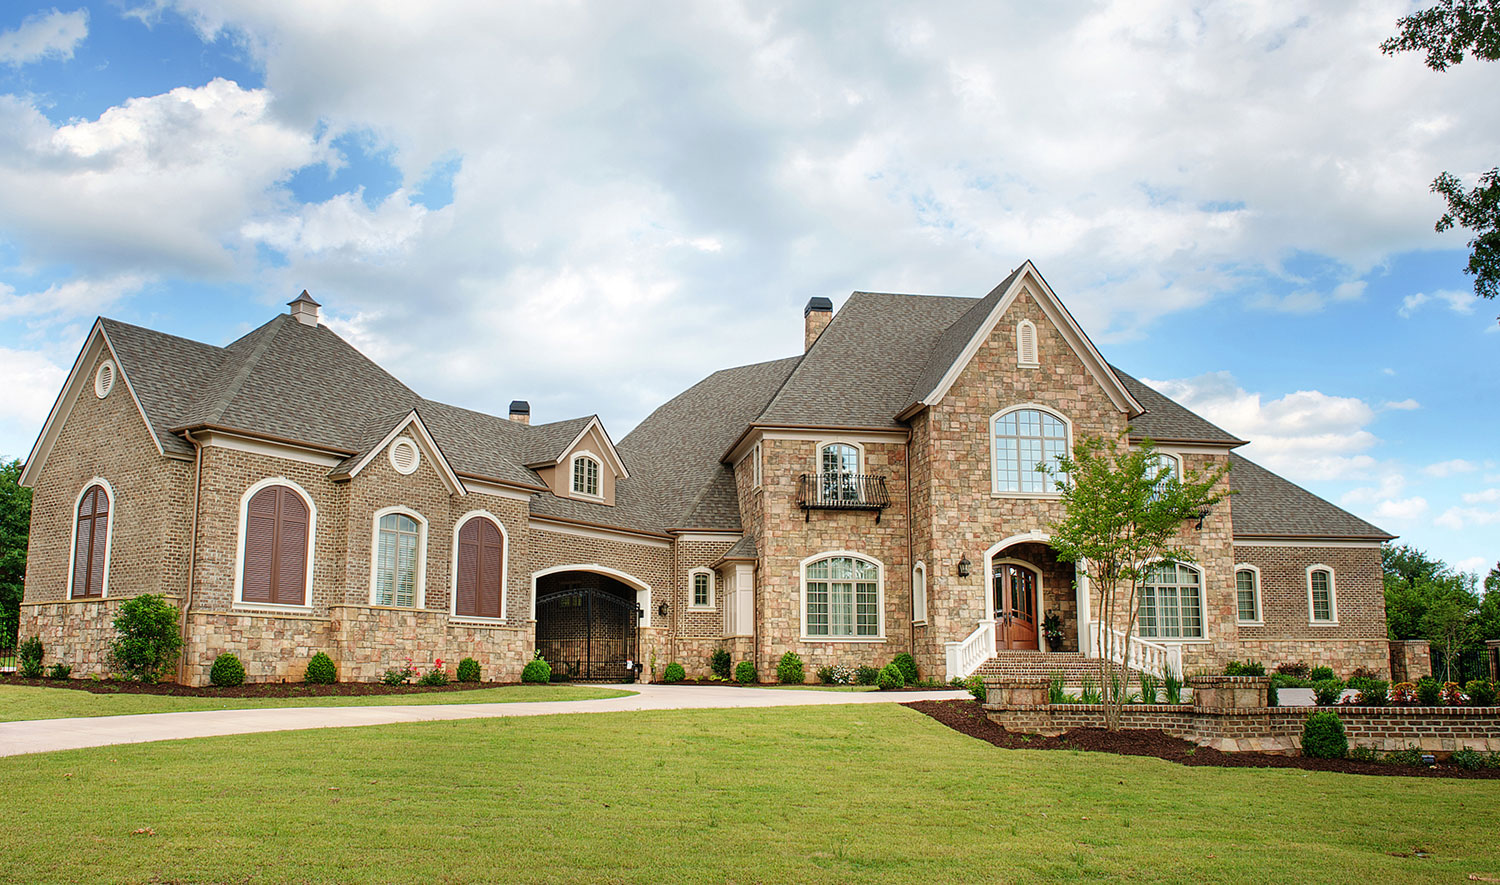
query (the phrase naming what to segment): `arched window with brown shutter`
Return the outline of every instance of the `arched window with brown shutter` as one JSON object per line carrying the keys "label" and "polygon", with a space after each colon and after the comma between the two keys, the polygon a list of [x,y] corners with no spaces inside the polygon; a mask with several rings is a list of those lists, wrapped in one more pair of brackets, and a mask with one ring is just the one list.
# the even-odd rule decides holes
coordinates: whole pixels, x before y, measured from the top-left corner
{"label": "arched window with brown shutter", "polygon": [[308,503],[297,490],[285,485],[271,484],[253,493],[245,504],[243,560],[240,601],[251,604],[302,606],[307,604],[307,587],[312,516]]}
{"label": "arched window with brown shutter", "polygon": [[458,533],[454,613],[458,617],[503,618],[503,602],[505,571],[505,538],[497,524],[486,516],[475,516],[463,522]]}
{"label": "arched window with brown shutter", "polygon": [[80,497],[76,512],[75,523],[71,598],[102,597],[106,583],[111,511],[111,498],[103,483],[95,482],[87,487]]}

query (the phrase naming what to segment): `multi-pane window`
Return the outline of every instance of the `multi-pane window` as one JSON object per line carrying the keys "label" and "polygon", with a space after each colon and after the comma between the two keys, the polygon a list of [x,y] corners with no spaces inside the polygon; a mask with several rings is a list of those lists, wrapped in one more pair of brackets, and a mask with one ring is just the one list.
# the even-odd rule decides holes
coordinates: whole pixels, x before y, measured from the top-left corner
{"label": "multi-pane window", "polygon": [[822,498],[827,501],[851,501],[859,499],[859,451],[855,446],[841,443],[825,445],[821,450],[820,459],[821,490]]}
{"label": "multi-pane window", "polygon": [[1311,605],[1311,620],[1315,622],[1334,622],[1333,584],[1332,573],[1326,569],[1313,569],[1309,574]]}
{"label": "multi-pane window", "polygon": [[110,500],[103,485],[93,484],[80,497],[76,515],[74,541],[74,557],[72,579],[72,598],[102,597],[105,580],[105,566],[109,534]]}
{"label": "multi-pane window", "polygon": [[1200,638],[1204,636],[1200,573],[1186,565],[1164,563],[1152,568],[1143,587],[1139,611],[1139,635],[1146,638]]}
{"label": "multi-pane window", "polygon": [[692,605],[696,608],[709,608],[712,604],[712,598],[711,579],[709,574],[705,572],[697,572],[692,577]]}
{"label": "multi-pane window", "polygon": [[1158,498],[1173,482],[1181,482],[1181,467],[1178,458],[1174,456],[1157,452],[1147,463],[1148,475],[1156,477],[1153,487],[1153,499]]}
{"label": "multi-pane window", "polygon": [[1257,573],[1251,569],[1241,569],[1236,572],[1237,604],[1237,617],[1240,622],[1254,623],[1260,621]]}
{"label": "multi-pane window", "polygon": [[381,517],[379,522],[375,577],[375,605],[413,607],[416,603],[420,525],[414,518],[402,513],[392,513]]}
{"label": "multi-pane window", "polygon": [[1044,493],[1061,490],[1061,478],[1053,478],[1037,468],[1040,463],[1054,463],[1067,454],[1068,442],[1067,428],[1063,421],[1051,414],[1037,409],[1018,409],[996,416],[993,426],[994,456],[994,491],[1000,492]]}
{"label": "multi-pane window", "polygon": [[806,636],[823,637],[878,637],[880,633],[880,578],[877,566],[864,560],[852,557],[829,557],[806,565],[804,628]]}
{"label": "multi-pane window", "polygon": [[599,462],[591,457],[584,456],[573,460],[572,487],[574,493],[596,497],[600,495],[599,487]]}

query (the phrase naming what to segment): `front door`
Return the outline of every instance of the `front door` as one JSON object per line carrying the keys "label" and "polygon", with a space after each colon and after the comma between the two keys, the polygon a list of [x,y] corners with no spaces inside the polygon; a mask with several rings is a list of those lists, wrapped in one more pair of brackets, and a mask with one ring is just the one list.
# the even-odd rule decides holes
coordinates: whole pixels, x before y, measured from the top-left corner
{"label": "front door", "polygon": [[1013,563],[1000,563],[995,566],[993,577],[997,648],[1038,650],[1037,603],[1038,574],[1027,567]]}

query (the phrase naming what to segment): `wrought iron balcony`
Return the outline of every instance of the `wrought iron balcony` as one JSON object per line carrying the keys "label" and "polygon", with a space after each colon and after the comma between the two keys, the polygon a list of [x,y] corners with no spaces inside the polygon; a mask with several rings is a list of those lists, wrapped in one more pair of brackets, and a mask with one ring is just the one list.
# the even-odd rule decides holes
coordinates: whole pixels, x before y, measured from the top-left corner
{"label": "wrought iron balcony", "polygon": [[841,473],[820,473],[800,475],[798,504],[805,511],[805,520],[810,518],[810,511],[816,509],[843,510],[870,510],[876,512],[876,521],[879,522],[880,512],[891,505],[884,476]]}

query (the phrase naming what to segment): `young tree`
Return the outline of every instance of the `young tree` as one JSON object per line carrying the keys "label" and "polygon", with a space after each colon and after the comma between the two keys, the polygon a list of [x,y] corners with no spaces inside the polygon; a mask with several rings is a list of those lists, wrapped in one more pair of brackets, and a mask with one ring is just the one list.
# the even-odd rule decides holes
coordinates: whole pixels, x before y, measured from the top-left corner
{"label": "young tree", "polygon": [[1152,569],[1164,563],[1189,562],[1195,559],[1185,541],[1205,512],[1229,494],[1221,484],[1228,471],[1227,465],[1204,475],[1194,471],[1179,479],[1157,457],[1154,445],[1148,439],[1132,449],[1124,439],[1112,442],[1098,437],[1083,439],[1074,448],[1072,456],[1039,468],[1064,478],[1063,496],[1065,516],[1050,526],[1053,547],[1061,561],[1072,562],[1087,575],[1097,595],[1099,608],[1096,619],[1103,626],[1124,628],[1120,637],[1111,629],[1100,629],[1100,680],[1105,699],[1106,728],[1118,731],[1128,680],[1115,662],[1126,660],[1128,638],[1136,631],[1140,588]]}
{"label": "young tree", "polygon": [[0,646],[15,646],[19,624],[19,613],[24,587],[32,490],[18,486],[22,464],[18,460],[0,464]]}
{"label": "young tree", "polygon": [[1430,639],[1423,625],[1423,618],[1435,600],[1458,589],[1459,580],[1443,561],[1431,558],[1423,551],[1407,545],[1387,545],[1382,548],[1382,561],[1388,637],[1395,640]]}
{"label": "young tree", "polygon": [[1458,592],[1444,594],[1433,601],[1422,618],[1422,627],[1429,641],[1443,650],[1445,681],[1452,681],[1452,675],[1457,653],[1473,638],[1473,623],[1476,606],[1476,601],[1470,587],[1462,586]]}

